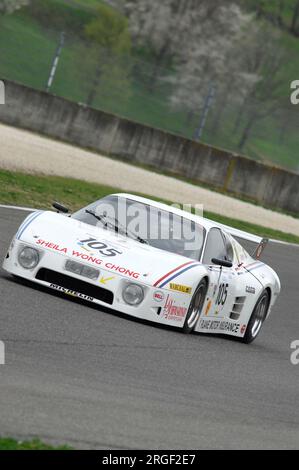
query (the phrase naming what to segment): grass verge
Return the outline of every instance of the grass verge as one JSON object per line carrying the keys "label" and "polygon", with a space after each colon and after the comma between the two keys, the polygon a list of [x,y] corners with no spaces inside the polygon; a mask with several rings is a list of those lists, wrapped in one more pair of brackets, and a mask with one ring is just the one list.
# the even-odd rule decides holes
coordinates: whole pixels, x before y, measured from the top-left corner
{"label": "grass verge", "polygon": [[[51,209],[52,201],[58,201],[63,203],[69,207],[72,211],[84,206],[113,192],[122,192],[119,188],[115,188],[73,179],[54,176],[33,175],[3,170],[0,170],[0,204],[8,204],[33,207],[43,209]],[[205,211],[205,217],[220,223],[228,225],[258,235],[292,243],[299,243],[299,237],[294,235],[231,218],[210,212]],[[171,203],[162,199],[150,197],[159,201]]]}
{"label": "grass verge", "polygon": [[29,441],[18,441],[14,439],[10,438],[0,438],[0,451],[5,450],[71,450],[71,447],[66,446],[62,446],[54,447],[44,443],[38,439],[34,439]]}

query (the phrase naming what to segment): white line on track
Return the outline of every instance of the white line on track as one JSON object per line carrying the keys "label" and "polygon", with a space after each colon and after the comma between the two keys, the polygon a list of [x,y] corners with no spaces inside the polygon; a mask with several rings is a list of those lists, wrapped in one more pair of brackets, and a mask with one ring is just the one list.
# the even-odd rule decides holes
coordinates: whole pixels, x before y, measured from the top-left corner
{"label": "white line on track", "polygon": [[25,207],[14,206],[6,205],[1,205],[0,203],[0,208],[16,210],[28,212],[32,212],[37,210],[37,209]]}
{"label": "white line on track", "polygon": [[[0,208],[15,210],[17,210],[27,212],[33,212],[39,210],[37,209],[31,208],[18,206],[2,205],[0,203]],[[274,243],[290,246],[292,246],[298,248],[299,248],[299,245],[297,244],[291,243],[273,239],[269,239],[269,242]]]}

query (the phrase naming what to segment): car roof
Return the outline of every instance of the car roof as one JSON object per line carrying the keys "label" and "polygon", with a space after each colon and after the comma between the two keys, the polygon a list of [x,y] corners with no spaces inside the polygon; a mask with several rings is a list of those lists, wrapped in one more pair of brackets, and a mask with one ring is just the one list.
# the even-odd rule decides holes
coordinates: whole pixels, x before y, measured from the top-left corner
{"label": "car roof", "polygon": [[186,211],[170,205],[163,203],[158,202],[147,198],[141,197],[126,193],[118,193],[116,194],[111,194],[114,196],[121,197],[152,206],[157,208],[177,215],[193,221],[201,225],[208,230],[212,227],[217,227],[217,224],[204,218]]}
{"label": "car roof", "polygon": [[110,195],[129,199],[138,202],[150,205],[159,209],[164,210],[193,221],[204,227],[208,232],[212,227],[219,228],[224,232],[232,236],[258,244],[262,242],[263,238],[247,232],[222,224],[213,221],[197,215],[191,213],[173,206],[158,202],[151,199],[138,196],[128,193],[116,193]]}

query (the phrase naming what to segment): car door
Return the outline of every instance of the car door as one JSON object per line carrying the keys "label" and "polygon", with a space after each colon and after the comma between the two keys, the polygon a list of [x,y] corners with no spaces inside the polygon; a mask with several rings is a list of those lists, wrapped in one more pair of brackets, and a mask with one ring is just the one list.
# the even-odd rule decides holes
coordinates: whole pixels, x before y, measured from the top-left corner
{"label": "car door", "polygon": [[212,258],[221,259],[234,262],[234,252],[228,236],[218,228],[211,228],[208,234],[207,239],[202,258],[203,264],[207,265],[210,275],[210,280],[209,289],[207,294],[209,299],[205,310],[202,315],[205,317],[213,317],[222,318],[228,316],[234,302],[235,284],[235,272],[233,268],[222,267],[211,262]]}

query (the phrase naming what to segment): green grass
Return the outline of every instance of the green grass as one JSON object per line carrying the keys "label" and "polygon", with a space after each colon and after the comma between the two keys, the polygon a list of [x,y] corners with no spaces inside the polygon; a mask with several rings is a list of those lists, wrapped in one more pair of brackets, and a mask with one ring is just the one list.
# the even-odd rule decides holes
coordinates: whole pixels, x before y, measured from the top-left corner
{"label": "green grass", "polygon": [[[33,175],[0,170],[0,204],[6,204],[17,205],[45,209],[51,209],[53,200],[63,203],[73,211],[109,194],[117,192],[122,192],[119,188],[115,188],[62,177]],[[263,237],[267,237],[293,243],[299,243],[299,237],[294,235],[274,230],[206,211],[204,216],[220,223],[228,225]],[[162,199],[149,197],[158,201]],[[172,201],[161,201],[169,203]]]}
{"label": "green grass", "polygon": [[54,447],[44,443],[38,439],[35,439],[27,441],[18,441],[14,439],[10,438],[0,438],[0,451],[5,450],[70,450],[72,448],[64,445],[62,446]]}

